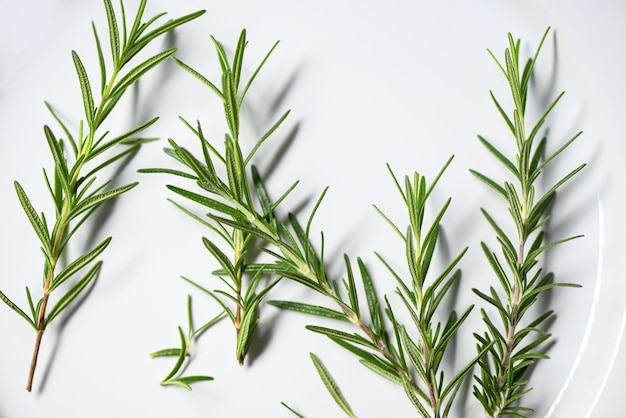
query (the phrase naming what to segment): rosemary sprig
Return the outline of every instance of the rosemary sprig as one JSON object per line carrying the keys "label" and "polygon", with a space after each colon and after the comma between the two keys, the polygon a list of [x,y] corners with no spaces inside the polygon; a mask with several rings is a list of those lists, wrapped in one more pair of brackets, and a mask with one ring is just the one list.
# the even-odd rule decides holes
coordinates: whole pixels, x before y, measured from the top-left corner
{"label": "rosemary sprig", "polygon": [[529,321],[525,321],[524,316],[543,292],[560,286],[578,287],[568,283],[554,283],[552,273],[543,271],[540,265],[539,258],[547,249],[578,237],[572,237],[544,244],[546,223],[550,217],[550,207],[556,196],[556,191],[583,168],[584,164],[577,167],[565,175],[541,196],[535,185],[546,166],[580,136],[580,132],[545,159],[546,137],[540,138],[540,131],[547,117],[565,93],[560,93],[545,110],[535,124],[529,130],[526,124],[526,110],[529,86],[537,58],[550,29],[548,28],[544,34],[534,56],[527,60],[522,70],[520,59],[520,42],[508,34],[509,46],[505,51],[503,64],[489,51],[504,75],[509,85],[515,109],[510,116],[491,92],[491,97],[496,107],[515,139],[517,152],[514,158],[508,157],[493,144],[479,135],[479,140],[493,156],[513,174],[513,181],[507,180],[502,183],[472,169],[474,175],[498,193],[506,202],[516,230],[516,236],[508,236],[505,231],[485,209],[481,210],[490,226],[494,229],[505,262],[483,242],[482,247],[489,263],[498,278],[500,290],[491,287],[487,293],[474,288],[476,294],[497,310],[499,323],[483,309],[481,314],[488,330],[482,335],[475,334],[479,351],[492,344],[487,355],[480,362],[480,374],[475,376],[474,394],[484,408],[486,415],[493,418],[503,416],[522,417],[534,410],[520,405],[520,400],[528,391],[528,369],[539,359],[549,358],[540,348],[552,336],[539,327],[554,313],[548,311]]}
{"label": "rosemary sprig", "polygon": [[159,350],[150,354],[150,358],[163,357],[176,357],[176,362],[170,371],[161,382],[162,386],[172,385],[181,387],[191,391],[191,384],[196,382],[213,380],[213,377],[204,375],[195,375],[181,376],[185,359],[189,357],[192,344],[197,339],[210,327],[223,318],[224,314],[220,313],[197,329],[194,327],[192,311],[192,299],[190,294],[187,298],[187,333],[185,334],[180,326],[177,327],[178,331],[180,343],[180,347],[167,348]]}
{"label": "rosemary sprig", "polygon": [[[108,190],[108,181],[96,186],[96,174],[109,165],[137,151],[146,140],[136,136],[155,123],[158,118],[154,118],[111,140],[107,132],[101,133],[100,127],[128,89],[147,72],[173,55],[176,49],[167,49],[128,69],[131,60],[146,46],[159,36],[202,15],[203,11],[196,12],[154,27],[161,14],[142,23],[146,0],[141,0],[130,30],[128,30],[123,2],[120,1],[121,20],[117,19],[111,0],[103,0],[107,18],[111,60],[107,67],[99,36],[93,22],[92,26],[99,62],[101,80],[99,102],[94,101],[94,94],[88,74],[78,53],[72,50],[72,58],[79,82],[85,114],[79,125],[78,131],[74,135],[49,104],[45,104],[67,138],[59,138],[48,125],[44,126],[44,134],[54,162],[53,175],[44,170],[44,178],[54,205],[54,215],[46,217],[44,213],[39,214],[19,182],[15,181],[15,188],[20,202],[40,242],[44,258],[42,286],[42,296],[35,302],[30,288],[26,286],[28,309],[22,309],[1,291],[0,299],[29,323],[37,334],[26,389],[31,392],[41,342],[47,326],[75,300],[99,273],[102,262],[95,259],[110,245],[111,237],[107,238],[86,253],[63,266],[61,261],[67,254],[68,244],[81,225],[105,202],[126,192],[136,186],[137,182]],[[103,158],[102,154],[121,145],[127,145],[123,149]],[[61,294],[56,302],[49,308],[50,298],[53,292]],[[88,269],[78,281],[72,279],[84,269]],[[62,285],[72,283],[66,291]]]}
{"label": "rosemary sprig", "polygon": [[[389,270],[398,283],[397,294],[410,315],[413,325],[410,329],[398,321],[389,299],[385,296],[383,304],[377,295],[371,275],[363,261],[356,259],[367,302],[367,314],[362,311],[351,260],[345,256],[347,278],[341,281],[345,295],[337,281],[328,280],[323,265],[323,257],[318,257],[309,241],[309,231],[313,215],[309,218],[306,230],[302,229],[295,219],[291,218],[292,235],[285,227],[281,228],[287,240],[269,242],[282,249],[285,256],[278,255],[274,268],[283,276],[292,278],[328,297],[338,305],[338,310],[292,301],[273,301],[269,303],[281,308],[349,322],[356,326],[359,332],[351,333],[337,329],[315,326],[306,326],[310,330],[327,336],[333,341],[359,357],[362,364],[402,387],[421,417],[447,417],[456,395],[465,377],[489,347],[487,347],[450,379],[446,380],[440,368],[450,342],[470,313],[473,306],[466,308],[460,316],[451,311],[445,324],[434,321],[435,312],[440,310],[440,304],[459,277],[457,266],[467,249],[463,249],[435,279],[427,281],[439,234],[440,223],[450,203],[449,199],[435,216],[430,226],[424,225],[427,200],[449,163],[450,159],[429,186],[423,176],[416,173],[411,177],[405,177],[402,184],[390,169],[389,171],[408,211],[409,223],[404,233],[376,207],[376,209],[403,241],[410,280],[405,280],[378,254],[379,258]],[[288,259],[292,253],[300,256],[295,260]],[[393,331],[392,339],[386,331],[390,326]],[[326,384],[332,394],[335,388]]]}
{"label": "rosemary sprig", "polygon": [[[181,117],[183,122],[199,140],[203,157],[197,158],[189,151],[170,139],[171,148],[164,150],[168,155],[189,169],[192,173],[169,169],[144,169],[139,171],[146,173],[165,173],[193,180],[200,189],[200,193],[172,185],[167,186],[171,191],[204,207],[209,209],[208,219],[202,218],[183,206],[172,201],[178,208],[205,226],[227,245],[220,247],[214,239],[203,237],[201,241],[222,268],[214,272],[225,285],[225,289],[210,290],[194,281],[183,277],[187,281],[208,294],[220,305],[235,327],[236,333],[236,358],[239,363],[243,364],[259,320],[259,306],[269,291],[278,283],[278,278],[263,287],[264,269],[252,263],[249,249],[254,235],[247,231],[232,226],[227,219],[222,219],[215,215],[228,216],[231,221],[260,218],[272,224],[273,213],[280,201],[272,204],[263,189],[250,190],[249,185],[260,175],[250,163],[259,148],[282,123],[290,112],[285,112],[271,128],[255,144],[245,157],[240,140],[240,113],[246,94],[261,69],[278,43],[273,45],[244,86],[241,79],[245,49],[247,45],[246,31],[242,30],[231,62],[229,62],[225,49],[215,38],[211,38],[216,49],[222,73],[220,88],[184,62],[176,60],[178,64],[212,90],[222,102],[229,132],[225,136],[224,151],[220,153],[205,137],[200,122],[194,126]],[[223,166],[225,174],[220,175],[216,163]]]}

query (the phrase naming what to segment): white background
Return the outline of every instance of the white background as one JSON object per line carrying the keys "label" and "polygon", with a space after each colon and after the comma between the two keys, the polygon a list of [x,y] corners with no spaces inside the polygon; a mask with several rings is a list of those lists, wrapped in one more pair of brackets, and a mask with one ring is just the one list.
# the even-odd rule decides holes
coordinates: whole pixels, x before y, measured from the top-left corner
{"label": "white background", "polygon": [[[447,261],[466,246],[471,247],[461,266],[464,275],[453,306],[484,305],[470,290],[496,284],[478,246],[481,239],[495,247],[492,234],[479,213],[480,206],[497,213],[501,203],[467,172],[471,168],[504,175],[475,138],[479,133],[510,150],[512,144],[489,98],[488,90],[505,99],[508,91],[486,48],[502,58],[508,32],[523,39],[523,53],[531,54],[548,25],[552,27],[534,78],[530,104],[544,103],[563,89],[568,92],[548,123],[551,150],[581,129],[585,134],[546,174],[544,188],[581,162],[590,165],[559,194],[550,225],[551,240],[582,233],[586,237],[549,252],[544,262],[560,280],[582,283],[582,290],[560,289],[541,302],[557,310],[550,360],[537,365],[528,402],[540,417],[612,417],[621,400],[626,358],[621,342],[626,295],[621,257],[623,222],[624,137],[619,123],[624,112],[624,9],[617,2],[541,1],[384,1],[247,1],[216,3],[196,0],[154,1],[148,3],[147,17],[166,10],[171,17],[206,8],[208,13],[175,33],[179,57],[218,82],[217,60],[209,36],[214,35],[231,52],[242,27],[248,29],[247,75],[276,40],[282,41],[248,96],[242,141],[252,144],[285,109],[293,109],[288,120],[255,161],[276,196],[298,178],[301,182],[285,208],[313,201],[326,185],[331,187],[313,228],[325,232],[330,272],[341,276],[341,254],[361,255],[373,268],[379,293],[393,294],[394,280],[376,263],[373,251],[379,251],[395,265],[402,266],[402,251],[393,233],[372,210],[373,202],[404,226],[404,210],[384,165],[388,162],[399,176],[417,171],[432,178],[451,154],[457,155],[433,197],[432,211],[451,195],[454,203],[444,221],[444,251],[437,260]],[[412,416],[413,410],[400,389],[374,375],[326,339],[303,329],[305,324],[325,322],[263,306],[257,344],[244,368],[235,364],[233,331],[225,320],[199,339],[189,372],[213,375],[216,381],[197,384],[192,392],[157,385],[172,363],[165,359],[150,360],[148,353],[177,343],[176,326],[185,324],[185,295],[193,293],[197,324],[218,312],[217,306],[177,277],[183,274],[211,288],[219,285],[208,273],[216,267],[199,240],[209,233],[166,202],[166,182],[184,185],[179,179],[135,173],[138,168],[171,165],[161,150],[169,136],[191,148],[196,144],[176,117],[202,121],[206,133],[220,145],[224,127],[218,101],[209,90],[171,63],[154,71],[140,83],[133,108],[130,95],[108,126],[113,134],[158,114],[162,118],[149,132],[162,142],[148,145],[121,172],[115,184],[140,180],[140,186],[117,201],[106,216],[84,227],[93,234],[79,237],[74,254],[112,235],[114,240],[103,256],[104,268],[88,298],[70,317],[61,318],[46,332],[33,394],[23,390],[35,335],[25,322],[6,307],[0,307],[0,418],[31,417],[187,416],[198,417],[291,416],[279,403],[285,401],[308,417],[341,416],[316,375],[307,353],[313,351],[326,363],[359,417]],[[0,290],[25,306],[24,285],[36,289],[42,262],[35,238],[15,196],[12,181],[19,180],[39,210],[50,210],[40,168],[52,165],[41,126],[54,123],[42,103],[47,100],[76,126],[83,110],[70,52],[74,48],[85,62],[93,84],[99,83],[89,20],[94,20],[106,47],[104,8],[99,1],[48,0],[25,2],[0,1]],[[454,361],[457,365],[473,356],[472,330],[482,330],[477,309],[460,334]],[[304,289],[284,280],[270,297],[325,303]],[[471,394],[461,394],[457,416],[482,416]],[[150,50],[163,46],[162,38]]]}

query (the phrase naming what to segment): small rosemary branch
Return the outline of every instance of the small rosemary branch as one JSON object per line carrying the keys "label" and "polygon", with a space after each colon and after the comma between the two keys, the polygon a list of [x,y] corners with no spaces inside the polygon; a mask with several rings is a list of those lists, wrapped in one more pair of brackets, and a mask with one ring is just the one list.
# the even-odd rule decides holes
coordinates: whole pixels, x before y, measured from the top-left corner
{"label": "small rosemary branch", "polygon": [[[579,132],[548,157],[544,158],[547,139],[539,137],[543,124],[564,93],[559,94],[547,108],[532,128],[528,131],[525,117],[529,84],[539,52],[549,32],[548,27],[533,57],[528,60],[522,70],[520,59],[520,43],[509,34],[509,46],[506,50],[504,65],[490,52],[509,84],[514,106],[511,118],[491,92],[491,97],[498,111],[511,131],[517,146],[517,155],[513,158],[508,157],[489,141],[479,135],[480,141],[492,155],[515,176],[514,182],[506,181],[502,184],[472,169],[474,175],[498,193],[506,201],[516,229],[516,237],[509,237],[485,209],[481,210],[488,222],[496,233],[509,273],[502,265],[497,255],[482,242],[483,250],[502,287],[500,293],[492,286],[488,293],[473,289],[477,295],[497,309],[501,323],[499,327],[483,308],[482,316],[488,330],[482,335],[475,334],[480,351],[488,344],[493,345],[486,357],[480,361],[481,373],[475,376],[474,394],[483,406],[486,416],[492,418],[504,416],[522,417],[534,410],[517,404],[530,389],[525,388],[528,382],[527,370],[536,360],[549,358],[538,348],[552,336],[538,327],[554,313],[548,310],[524,326],[522,322],[525,315],[541,293],[556,287],[578,287],[574,284],[553,282],[553,274],[544,272],[538,266],[538,257],[549,248],[579,237],[575,236],[544,244],[545,225],[549,217],[549,208],[555,198],[557,190],[583,168],[584,164],[577,167],[564,176],[545,193],[537,198],[535,184],[546,166],[580,136]],[[533,334],[538,335],[535,339],[530,339]]]}
{"label": "small rosemary branch", "polygon": [[[88,74],[78,54],[72,50],[72,58],[80,86],[85,118],[79,125],[78,133],[74,136],[48,103],[45,104],[60,127],[67,138],[57,138],[50,127],[44,125],[44,133],[55,165],[52,178],[44,169],[44,178],[54,204],[54,224],[49,225],[44,213],[38,214],[19,182],[14,183],[18,198],[40,242],[44,258],[42,297],[34,304],[30,289],[26,287],[29,315],[0,291],[0,299],[29,323],[37,331],[26,389],[31,391],[43,336],[47,326],[76,299],[98,274],[103,262],[95,260],[109,245],[111,238],[107,238],[90,251],[64,266],[60,266],[60,260],[65,254],[70,240],[79,228],[103,203],[124,193],[136,186],[137,182],[107,190],[108,182],[95,187],[96,176],[102,169],[138,150],[141,144],[149,140],[135,136],[157,122],[157,117],[113,139],[107,139],[108,133],[100,134],[99,128],[128,89],[147,72],[173,55],[176,49],[168,49],[153,56],[124,72],[132,58],[157,37],[177,27],[202,15],[203,11],[190,14],[167,22],[148,31],[156,22],[158,17],[142,23],[146,0],[140,2],[132,27],[128,32],[123,2],[120,1],[121,22],[117,19],[111,0],[104,0],[112,60],[111,73],[107,78],[107,68],[99,36],[93,23],[92,28],[99,60],[101,81],[100,90],[101,98],[96,105]],[[51,294],[81,270],[88,267],[88,272],[65,292],[52,307],[48,307]],[[119,145],[128,145],[125,149],[100,161],[98,157]],[[98,164],[85,174],[89,164]],[[68,159],[68,145],[73,154]],[[119,28],[124,31],[120,37]]]}
{"label": "small rosemary branch", "polygon": [[[226,289],[210,290],[194,281],[183,277],[189,283],[205,292],[219,304],[231,321],[235,329],[236,339],[235,355],[239,364],[243,365],[259,320],[258,308],[266,295],[281,279],[275,279],[258,291],[266,272],[261,267],[253,263],[249,254],[251,239],[255,236],[248,231],[232,227],[227,221],[211,216],[218,213],[234,219],[261,217],[270,219],[276,206],[270,207],[265,197],[249,187],[253,176],[259,176],[254,167],[249,167],[254,154],[287,117],[290,112],[286,111],[257,142],[250,152],[244,157],[240,139],[241,109],[250,87],[277,44],[272,47],[245,84],[241,78],[247,41],[246,31],[242,29],[231,62],[221,43],[212,37],[222,72],[220,88],[181,60],[175,59],[181,67],[199,80],[222,100],[228,131],[225,136],[223,152],[218,151],[204,135],[200,121],[195,127],[185,120],[181,119],[199,141],[203,157],[197,158],[189,151],[173,140],[169,140],[171,147],[164,151],[191,172],[159,168],[141,169],[145,173],[164,173],[194,181],[199,188],[200,193],[172,185],[166,186],[173,192],[210,210],[209,219],[196,215],[192,210],[172,201],[181,210],[206,227],[226,245],[225,249],[219,247],[213,238],[202,237],[203,244],[219,264],[221,268],[213,273],[226,285]],[[218,174],[216,163],[223,166],[226,175]],[[262,214],[257,215],[254,206],[261,206]]]}

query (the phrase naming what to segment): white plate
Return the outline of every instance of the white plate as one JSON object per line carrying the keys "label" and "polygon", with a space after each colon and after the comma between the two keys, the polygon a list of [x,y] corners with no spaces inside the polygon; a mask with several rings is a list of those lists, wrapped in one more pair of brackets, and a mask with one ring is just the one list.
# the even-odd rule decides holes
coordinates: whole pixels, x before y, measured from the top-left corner
{"label": "white plate", "polygon": [[[416,171],[431,177],[451,154],[457,155],[435,195],[435,204],[452,195],[453,204],[444,222],[446,245],[451,256],[468,244],[471,248],[462,264],[463,278],[456,301],[459,308],[479,301],[469,289],[495,283],[478,246],[482,239],[494,246],[493,235],[479,213],[481,205],[496,213],[500,203],[467,172],[470,167],[497,174],[498,167],[475,138],[479,133],[497,141],[510,141],[487,93],[491,89],[502,99],[508,95],[500,73],[486,52],[487,47],[501,58],[509,31],[523,39],[525,53],[533,51],[547,26],[554,28],[537,65],[535,100],[545,100],[562,90],[568,91],[549,123],[552,147],[581,129],[585,135],[547,171],[546,186],[583,161],[589,166],[560,193],[550,225],[553,239],[581,233],[586,237],[549,251],[545,264],[560,280],[582,283],[583,289],[558,289],[548,297],[557,312],[550,360],[538,363],[528,401],[539,417],[607,417],[620,400],[616,389],[626,382],[618,371],[626,367],[622,339],[626,290],[621,233],[624,229],[624,140],[619,123],[624,112],[624,57],[617,53],[626,34],[623,5],[577,1],[506,3],[499,1],[450,2],[408,1],[227,2],[217,5],[195,0],[161,1],[150,1],[147,14],[168,11],[170,18],[202,8],[210,9],[203,17],[176,32],[179,56],[215,80],[217,63],[209,34],[231,49],[242,27],[248,28],[248,72],[277,39],[282,41],[249,94],[244,135],[254,136],[270,126],[279,111],[293,109],[287,124],[259,155],[258,164],[263,173],[291,131],[295,139],[268,180],[270,190],[279,191],[298,178],[302,181],[290,204],[318,195],[327,184],[331,188],[313,227],[325,230],[331,272],[339,273],[341,252],[363,256],[374,267],[379,292],[393,294],[394,282],[376,263],[371,252],[378,250],[400,266],[403,257],[393,234],[370,206],[374,202],[402,224],[403,209],[384,166],[389,162],[399,176]],[[189,372],[211,374],[217,380],[196,385],[192,392],[157,385],[172,363],[148,358],[148,352],[177,343],[176,325],[184,323],[185,294],[193,292],[197,319],[217,313],[217,306],[177,278],[182,274],[207,283],[215,265],[199,240],[208,233],[167,203],[165,184],[178,179],[136,174],[138,168],[169,164],[160,142],[146,147],[122,172],[119,183],[140,180],[140,187],[120,199],[95,233],[94,242],[112,234],[115,239],[104,254],[104,269],[88,299],[63,324],[57,323],[45,335],[33,394],[23,390],[35,335],[24,321],[4,306],[0,310],[0,417],[218,416],[291,416],[279,403],[283,400],[309,417],[341,415],[315,374],[307,352],[314,351],[328,366],[359,417],[412,416],[414,411],[400,389],[378,378],[329,341],[303,329],[317,319],[263,308],[259,348],[244,368],[235,364],[232,329],[224,321],[201,338]],[[22,303],[25,284],[35,287],[42,264],[35,237],[15,197],[12,180],[19,180],[39,210],[49,208],[40,167],[51,167],[41,125],[53,123],[42,104],[45,99],[74,121],[83,111],[69,50],[76,49],[97,81],[89,21],[93,19],[103,35],[106,27],[101,2],[49,1],[0,3],[0,136],[2,143],[0,170],[2,275],[0,289]],[[173,64],[151,74],[139,87],[139,112],[132,113],[129,103],[115,120],[125,129],[136,119],[162,115],[152,134],[193,143],[176,116],[202,120],[206,131],[219,142],[224,128],[215,97]],[[470,331],[483,329],[476,311],[458,339],[457,363],[474,355]],[[272,297],[320,301],[304,289],[284,281]],[[457,413],[467,417],[482,415],[470,393]]]}

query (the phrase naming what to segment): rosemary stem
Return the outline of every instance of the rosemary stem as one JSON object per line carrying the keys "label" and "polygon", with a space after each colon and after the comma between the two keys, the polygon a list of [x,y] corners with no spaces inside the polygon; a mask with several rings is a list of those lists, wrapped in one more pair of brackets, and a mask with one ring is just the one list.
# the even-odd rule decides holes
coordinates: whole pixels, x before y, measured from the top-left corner
{"label": "rosemary stem", "polygon": [[[245,242],[242,237],[242,232],[239,230],[234,230],[234,247],[235,251],[234,258],[235,263],[240,265],[237,270],[236,294],[237,302],[236,306],[235,321],[236,337],[238,340],[242,323],[242,311],[241,307],[242,299],[241,294],[242,290],[243,270],[243,263],[239,263],[240,256],[242,257],[245,245]],[[242,353],[237,360],[238,360],[239,365],[244,365],[245,353]]]}
{"label": "rosemary stem", "polygon": [[28,377],[26,390],[31,393],[33,381],[38,359],[38,357],[42,340],[45,329],[45,313],[49,297],[49,291],[51,283],[51,273],[48,273],[44,289],[42,301],[37,324],[37,333]]}
{"label": "rosemary stem", "polygon": [[[350,308],[332,295],[328,294],[339,306],[342,310],[350,319],[352,323],[361,329],[376,346],[381,354],[392,363],[395,369],[399,374],[403,374],[404,370],[401,366],[398,360],[391,352],[383,340],[376,337],[372,332],[368,326],[364,324]],[[422,389],[418,386],[413,377],[414,376],[408,375],[408,383],[418,391],[425,397],[427,396]]]}
{"label": "rosemary stem", "polygon": [[[54,272],[60,256],[61,248],[61,241],[69,224],[68,218],[69,208],[69,201],[67,195],[61,213],[54,230],[56,234],[54,238],[54,243],[51,256],[50,265],[47,269],[45,282],[44,283],[43,294],[37,322],[37,333],[28,378],[26,389],[29,393],[32,389],[32,385],[36,368],[41,344],[46,325],[46,314],[47,306],[54,276]],[[72,179],[71,187],[74,188],[76,180]]]}

